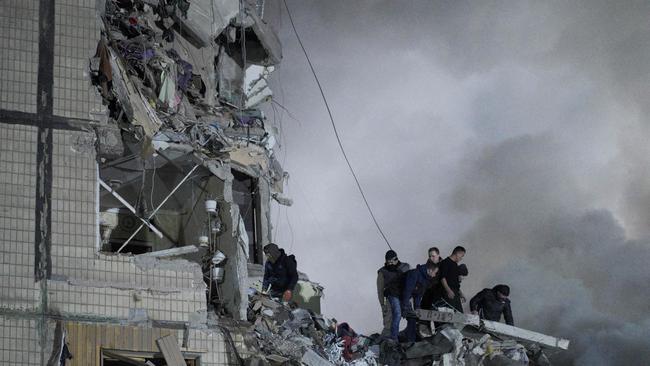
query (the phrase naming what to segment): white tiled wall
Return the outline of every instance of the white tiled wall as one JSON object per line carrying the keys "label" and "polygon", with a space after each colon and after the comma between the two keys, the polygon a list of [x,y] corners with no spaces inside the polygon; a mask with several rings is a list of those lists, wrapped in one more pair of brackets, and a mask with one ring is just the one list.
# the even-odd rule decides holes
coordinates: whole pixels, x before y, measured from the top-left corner
{"label": "white tiled wall", "polygon": [[24,126],[0,124],[0,285],[0,307],[14,309],[31,309],[38,306],[40,297],[39,286],[34,283],[35,254],[35,226],[34,222],[35,210],[36,176],[36,141],[37,133],[35,128]]}
{"label": "white tiled wall", "polygon": [[40,347],[38,343],[39,337],[37,331],[37,324],[36,320],[7,318],[0,316],[0,364],[5,365],[40,365]]}
{"label": "white tiled wall", "polygon": [[32,113],[36,112],[38,56],[39,41],[38,28],[39,6],[39,0],[1,0],[0,5],[0,109],[5,109]]}
{"label": "white tiled wall", "polygon": [[88,70],[89,60],[95,53],[96,46],[100,36],[99,19],[96,15],[96,0],[56,0],[55,7],[54,87],[53,93],[54,101],[54,114],[65,117],[96,120],[97,112],[105,110],[100,96],[88,78]]}

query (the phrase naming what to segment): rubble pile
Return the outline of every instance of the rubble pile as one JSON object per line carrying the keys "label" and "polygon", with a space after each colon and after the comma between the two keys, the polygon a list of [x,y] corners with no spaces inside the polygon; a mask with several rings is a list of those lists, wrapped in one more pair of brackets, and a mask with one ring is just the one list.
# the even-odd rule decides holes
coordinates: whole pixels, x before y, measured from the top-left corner
{"label": "rubble pile", "polygon": [[530,343],[526,346],[514,339],[487,332],[484,327],[453,323],[444,324],[431,336],[423,337],[417,342],[411,343],[405,342],[399,343],[375,334],[367,337],[356,333],[347,323],[339,323],[334,319],[329,319],[304,309],[293,307],[270,298],[266,295],[255,292],[249,299],[248,319],[252,324],[248,332],[255,335],[255,342],[250,347],[256,355],[247,361],[249,364],[264,365],[360,365],[411,365],[468,366],[530,365],[545,366],[551,365],[541,347],[535,343]]}
{"label": "rubble pile", "polygon": [[338,324],[336,320],[323,317],[307,310],[279,302],[263,294],[255,293],[249,298],[248,319],[252,324],[249,332],[255,334],[257,343],[251,347],[258,353],[256,360],[264,360],[267,364],[306,365],[337,365],[350,366],[377,365],[377,354],[369,350],[371,339],[355,333],[347,323]]}
{"label": "rubble pile", "polygon": [[[157,252],[156,256],[187,254],[199,251],[179,245],[196,241],[203,250],[204,276],[209,287],[208,302],[216,306],[225,302],[219,295],[221,281],[230,281],[226,291],[246,293],[238,279],[246,280],[247,262],[261,256],[250,243],[246,225],[232,197],[234,171],[269,182],[267,196],[284,205],[291,205],[291,200],[281,195],[286,174],[274,156],[277,131],[267,123],[265,116],[257,107],[272,96],[266,79],[282,58],[280,43],[276,35],[263,20],[259,1],[236,0],[106,0],[101,16],[103,26],[95,57],[90,60],[91,78],[108,108],[108,120],[96,129],[98,156],[100,160],[100,185],[120,202],[105,207],[105,219],[116,221],[122,205],[160,237],[164,236],[172,243]],[[367,336],[358,334],[347,324],[323,317],[307,310],[279,302],[252,289],[246,314],[245,304],[235,303],[239,296],[230,296],[230,315],[251,322],[245,336],[253,355],[245,361],[251,365],[445,365],[549,365],[542,347],[567,349],[568,342],[517,328],[505,327],[458,314],[438,312],[417,315],[421,320],[444,322],[431,337],[422,336],[416,343],[400,343],[377,335]],[[177,231],[187,236],[173,241],[150,220],[199,166],[228,185],[206,202],[206,224],[188,217]],[[181,173],[176,179],[177,184],[156,208],[153,204],[154,179],[144,180],[146,169],[153,176],[162,165],[154,159],[159,156]],[[222,220],[217,207],[216,198],[227,201],[232,221]],[[176,216],[189,215],[197,205],[186,207],[184,198],[176,200]],[[223,242],[215,239],[227,229],[237,241],[226,250]],[[138,234],[138,230],[117,244],[118,254]],[[261,190],[246,188],[250,199]],[[143,199],[145,191],[149,193],[149,200]],[[200,189],[207,192],[207,182]]]}

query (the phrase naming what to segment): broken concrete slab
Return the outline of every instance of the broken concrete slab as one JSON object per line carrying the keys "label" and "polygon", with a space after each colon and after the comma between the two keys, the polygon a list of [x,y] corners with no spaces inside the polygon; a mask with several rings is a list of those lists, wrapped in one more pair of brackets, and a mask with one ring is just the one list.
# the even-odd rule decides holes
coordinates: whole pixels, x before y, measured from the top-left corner
{"label": "broken concrete slab", "polygon": [[207,47],[214,43],[215,38],[223,31],[230,22],[240,11],[240,2],[237,0],[192,0],[185,16],[177,9],[174,17],[175,21],[179,24],[185,37],[198,47]]}
{"label": "broken concrete slab", "polygon": [[431,338],[431,339],[418,342],[414,343],[409,347],[405,348],[405,354],[407,359],[423,358],[428,356],[439,355],[450,352],[454,346],[450,341],[443,336],[439,335],[441,336]]}
{"label": "broken concrete slab", "polygon": [[282,59],[282,48],[281,43],[277,35],[266,22],[262,19],[254,12],[248,11],[247,15],[253,20],[250,26],[256,39],[246,39],[246,46],[247,61],[254,64],[266,66],[279,64]]}
{"label": "broken concrete slab", "polygon": [[113,50],[109,48],[110,62],[113,71],[113,86],[120,102],[129,120],[134,125],[140,126],[144,135],[150,138],[158,131],[163,124],[138,88],[136,88],[130,80],[125,68],[122,62]]}
{"label": "broken concrete slab", "polygon": [[310,349],[308,349],[303,356],[300,361],[304,364],[308,366],[334,366],[334,364],[333,364],[318,354],[314,351]]}
{"label": "broken concrete slab", "polygon": [[456,312],[440,311],[433,310],[417,309],[416,312],[417,315],[420,320],[449,323],[457,323],[469,325],[479,326],[480,319],[478,315],[466,314]]}
{"label": "broken concrete slab", "polygon": [[503,323],[485,320],[481,321],[487,332],[509,337],[520,340],[539,344],[546,347],[567,350],[569,346],[569,340],[546,335],[532,331],[508,325]]}
{"label": "broken concrete slab", "polygon": [[124,154],[125,148],[121,134],[121,129],[115,126],[105,125],[107,126],[99,126],[95,127],[95,130],[97,138],[97,155],[100,159],[111,160],[119,158]]}

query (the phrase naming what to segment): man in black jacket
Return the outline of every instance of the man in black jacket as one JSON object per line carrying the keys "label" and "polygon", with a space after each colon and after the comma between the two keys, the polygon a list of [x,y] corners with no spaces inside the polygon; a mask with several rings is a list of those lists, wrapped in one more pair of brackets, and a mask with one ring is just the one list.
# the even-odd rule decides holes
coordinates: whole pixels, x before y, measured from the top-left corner
{"label": "man in black jacket", "polygon": [[385,265],[378,270],[377,283],[377,292],[379,301],[381,306],[384,326],[382,333],[383,336],[389,336],[396,341],[399,331],[399,326],[401,318],[401,312],[400,299],[404,275],[410,268],[409,264],[400,262],[395,251],[390,250],[385,253]]}
{"label": "man in black jacket", "polygon": [[283,302],[291,300],[293,291],[298,281],[297,266],[294,254],[287,256],[284,250],[280,248],[275,244],[272,243],[265,246],[263,250],[267,258],[264,269],[263,286],[264,292],[270,288],[270,295],[273,297],[282,297]]}
{"label": "man in black jacket", "polygon": [[446,306],[452,308],[456,311],[462,313],[463,311],[461,299],[462,293],[460,290],[460,276],[464,273],[460,267],[459,269],[459,264],[463,259],[466,252],[465,248],[461,246],[457,246],[453,250],[451,255],[440,262],[440,266],[439,273],[440,283],[438,291],[441,295],[442,303]]}
{"label": "man in black jacket", "polygon": [[502,314],[507,325],[514,325],[510,302],[508,298],[511,289],[506,285],[500,284],[490,289],[486,288],[475,295],[470,301],[470,309],[473,314],[478,314],[483,319],[494,321],[500,321]]}

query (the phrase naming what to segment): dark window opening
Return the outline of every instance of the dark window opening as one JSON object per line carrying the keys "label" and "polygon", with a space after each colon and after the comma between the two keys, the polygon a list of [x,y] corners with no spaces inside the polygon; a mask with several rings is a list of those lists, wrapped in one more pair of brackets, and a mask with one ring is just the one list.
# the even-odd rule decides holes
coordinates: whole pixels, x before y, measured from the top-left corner
{"label": "dark window opening", "polygon": [[[154,353],[150,352],[126,351],[122,350],[110,350],[102,349],[101,356],[101,366],[166,366],[167,364],[162,353],[158,352]],[[200,355],[193,353],[189,353],[183,352],[183,356],[186,366],[200,366]]]}
{"label": "dark window opening", "polygon": [[258,246],[259,203],[258,184],[257,180],[243,173],[233,170],[232,173],[234,177],[233,185],[232,189],[234,202],[239,206],[240,214],[243,220],[248,235],[249,247],[249,262],[261,264],[263,259],[262,250]]}
{"label": "dark window opening", "polygon": [[185,154],[176,154],[168,152],[144,160],[138,155],[124,157],[100,166],[100,235],[102,251],[138,254],[153,252],[191,245],[199,245],[199,237],[205,229],[205,210],[194,210],[204,205],[204,200],[217,197],[214,184],[208,187],[208,180],[215,177],[204,167],[196,167],[196,163]]}

